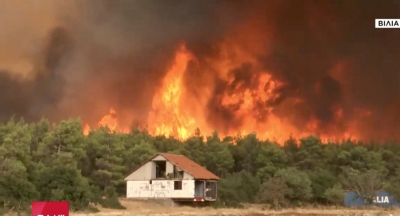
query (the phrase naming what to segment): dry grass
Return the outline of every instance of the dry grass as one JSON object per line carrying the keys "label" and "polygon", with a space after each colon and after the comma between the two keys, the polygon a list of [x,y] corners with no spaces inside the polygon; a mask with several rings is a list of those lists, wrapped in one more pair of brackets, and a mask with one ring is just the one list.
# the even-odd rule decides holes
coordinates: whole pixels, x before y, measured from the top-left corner
{"label": "dry grass", "polygon": [[279,211],[270,210],[266,210],[265,206],[259,205],[247,205],[245,209],[235,209],[231,208],[223,209],[214,209],[210,207],[197,207],[180,206],[174,205],[172,201],[167,200],[163,201],[156,201],[134,200],[122,199],[121,201],[122,205],[126,207],[126,210],[122,210],[106,209],[100,208],[100,212],[96,213],[72,213],[71,216],[87,216],[91,215],[96,216],[131,216],[136,215],[171,216],[238,216],[292,216],[290,215],[297,216],[347,216],[400,216],[400,210],[396,209],[384,209],[380,208],[372,209],[348,209],[340,208],[342,209],[330,208],[313,208],[291,209],[287,209]]}

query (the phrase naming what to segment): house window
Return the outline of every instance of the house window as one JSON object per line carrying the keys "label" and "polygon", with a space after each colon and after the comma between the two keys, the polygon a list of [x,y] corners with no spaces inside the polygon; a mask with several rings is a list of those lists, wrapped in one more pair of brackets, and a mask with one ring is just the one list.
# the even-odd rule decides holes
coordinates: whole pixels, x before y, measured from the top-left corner
{"label": "house window", "polygon": [[182,181],[174,181],[174,190],[182,190]]}

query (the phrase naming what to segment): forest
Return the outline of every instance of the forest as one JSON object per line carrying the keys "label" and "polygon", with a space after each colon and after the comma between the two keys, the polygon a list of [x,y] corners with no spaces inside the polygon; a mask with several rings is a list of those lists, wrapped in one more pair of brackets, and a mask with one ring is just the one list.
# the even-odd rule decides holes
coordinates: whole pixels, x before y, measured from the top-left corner
{"label": "forest", "polygon": [[219,137],[218,132],[203,135],[200,130],[194,131],[192,136],[186,140],[181,141],[172,137],[152,136],[144,129],[132,128],[130,133],[115,133],[104,127],[92,130],[86,137],[83,132],[81,119],[71,119],[54,124],[43,118],[35,123],[27,123],[22,120],[12,119],[0,125],[0,207],[2,212],[10,211],[28,211],[32,200],[60,200],[69,201],[71,210],[87,210],[96,211],[95,205],[100,205],[109,208],[123,208],[117,198],[125,196],[125,186],[124,177],[132,169],[159,152],[182,154],[201,164],[221,178],[218,190],[218,200],[213,206],[218,207],[240,207],[244,203],[256,203],[269,204],[276,209],[292,206],[319,205],[343,205],[343,190],[353,190],[367,201],[372,202],[375,191],[383,189],[389,191],[397,198],[400,194],[399,182],[400,178],[400,146],[395,142],[367,142],[344,140],[323,142],[317,137],[289,138],[283,143],[258,139],[256,134],[238,134],[232,137]]}

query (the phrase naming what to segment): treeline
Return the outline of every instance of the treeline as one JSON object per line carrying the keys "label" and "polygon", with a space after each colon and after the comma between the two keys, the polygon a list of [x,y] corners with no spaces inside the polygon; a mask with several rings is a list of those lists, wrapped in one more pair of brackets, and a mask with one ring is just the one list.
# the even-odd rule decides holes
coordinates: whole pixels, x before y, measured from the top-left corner
{"label": "treeline", "polygon": [[91,131],[87,137],[83,135],[81,120],[62,121],[59,125],[52,125],[46,119],[30,124],[12,119],[8,122],[0,125],[0,207],[2,211],[28,211],[32,200],[68,200],[72,210],[94,210],[94,204],[112,208],[123,208],[118,201],[119,196],[125,196],[126,187],[123,178],[132,169],[159,152],[166,152],[186,155],[222,178],[219,185],[217,206],[239,206],[243,203],[267,203],[276,208],[314,204],[323,205],[340,205],[343,201],[343,189],[355,190],[361,196],[371,202],[376,190],[384,189],[399,195],[398,183],[400,179],[400,146],[395,143],[364,143],[347,140],[324,143],[316,137],[303,138],[298,140],[291,138],[280,146],[272,141],[261,141],[253,134],[220,138],[217,133],[205,135],[196,130],[191,138],[183,141],[163,136],[152,136],[148,133],[134,128],[127,134],[111,133],[106,127]]}

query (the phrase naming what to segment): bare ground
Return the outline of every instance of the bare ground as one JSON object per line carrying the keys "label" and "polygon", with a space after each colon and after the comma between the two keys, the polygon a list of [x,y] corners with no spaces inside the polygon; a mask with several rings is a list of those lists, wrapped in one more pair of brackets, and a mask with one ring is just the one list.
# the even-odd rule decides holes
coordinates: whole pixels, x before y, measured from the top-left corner
{"label": "bare ground", "polygon": [[268,209],[264,206],[258,205],[249,205],[244,209],[236,209],[232,208],[220,209],[216,209],[209,207],[198,207],[178,206],[171,201],[167,200],[163,201],[135,200],[122,199],[120,203],[127,208],[124,210],[117,210],[100,208],[100,212],[96,213],[71,213],[70,216],[127,216],[140,215],[145,216],[149,215],[156,216],[293,216],[370,216],[400,216],[400,209],[384,209],[380,208],[374,209],[351,209],[339,208],[341,209],[333,208],[312,208],[292,209],[288,209],[277,211]]}

